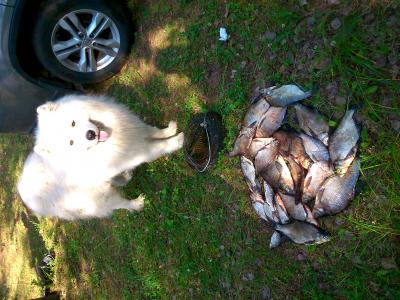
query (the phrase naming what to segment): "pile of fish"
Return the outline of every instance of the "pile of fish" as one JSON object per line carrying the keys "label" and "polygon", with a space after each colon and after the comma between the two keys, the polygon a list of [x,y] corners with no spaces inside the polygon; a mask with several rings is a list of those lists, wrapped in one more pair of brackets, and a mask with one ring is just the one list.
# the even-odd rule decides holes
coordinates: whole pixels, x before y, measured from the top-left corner
{"label": "pile of fish", "polygon": [[[230,156],[240,156],[242,170],[250,192],[250,199],[255,210],[259,217],[273,225],[274,230],[269,247],[273,248],[279,245],[284,238],[299,244],[319,244],[329,240],[329,234],[319,226],[317,218],[338,213],[344,209],[354,197],[355,186],[359,176],[360,168],[359,162],[356,158],[359,136],[359,130],[353,118],[354,110],[348,110],[335,130],[331,133],[326,119],[316,110],[303,105],[297,102],[311,96],[311,92],[305,92],[295,85],[285,85],[278,88],[274,87],[262,90],[261,94],[253,101],[248,110]],[[293,129],[280,130],[289,106],[294,108],[300,133]]]}

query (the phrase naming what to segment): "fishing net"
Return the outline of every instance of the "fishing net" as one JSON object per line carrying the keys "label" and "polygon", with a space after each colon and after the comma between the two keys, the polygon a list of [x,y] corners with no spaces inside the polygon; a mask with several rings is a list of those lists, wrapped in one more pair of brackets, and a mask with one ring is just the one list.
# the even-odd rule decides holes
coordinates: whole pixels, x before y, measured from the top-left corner
{"label": "fishing net", "polygon": [[195,115],[190,121],[187,129],[185,133],[184,153],[187,163],[194,169],[199,172],[203,172],[212,167],[215,163],[219,152],[223,146],[223,140],[225,132],[222,122],[222,119],[220,115],[214,112],[208,112]]}

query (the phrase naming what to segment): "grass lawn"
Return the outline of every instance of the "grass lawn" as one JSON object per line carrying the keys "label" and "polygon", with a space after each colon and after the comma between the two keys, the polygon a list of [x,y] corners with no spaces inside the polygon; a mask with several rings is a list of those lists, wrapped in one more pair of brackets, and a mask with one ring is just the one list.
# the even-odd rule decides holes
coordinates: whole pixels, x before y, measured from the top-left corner
{"label": "grass lawn", "polygon": [[[400,227],[400,140],[399,136],[400,102],[399,68],[400,62],[400,4],[395,1],[310,1],[302,7],[299,3],[308,1],[232,1],[148,0],[138,6],[131,4],[138,21],[136,40],[126,66],[118,76],[88,90],[112,95],[153,125],[163,126],[175,118],[183,131],[193,113],[210,110],[218,111],[222,116],[227,130],[224,150],[213,170],[204,174],[197,173],[188,167],[181,152],[135,169],[132,181],[122,191],[132,199],[142,192],[146,195],[145,210],[139,213],[115,212],[110,219],[69,222],[51,219],[38,219],[25,209],[17,195],[15,185],[24,160],[32,147],[32,138],[18,135],[1,135],[0,143],[0,299],[20,299],[38,296],[43,288],[35,276],[33,265],[49,251],[55,251],[54,282],[51,288],[72,299],[188,299],[221,299],[303,298],[400,299],[399,247]],[[332,240],[324,245],[306,247],[287,243],[274,250],[269,249],[269,230],[256,216],[249,201],[237,158],[228,158],[225,154],[231,148],[250,99],[257,89],[273,82],[280,84],[294,83],[315,90],[315,95],[307,101],[328,116],[333,127],[348,107],[357,107],[357,118],[362,127],[360,150],[362,173],[357,186],[357,195],[348,209],[337,216],[322,219],[322,226],[332,233]],[[230,38],[228,42],[218,42],[220,26],[226,26]]]}

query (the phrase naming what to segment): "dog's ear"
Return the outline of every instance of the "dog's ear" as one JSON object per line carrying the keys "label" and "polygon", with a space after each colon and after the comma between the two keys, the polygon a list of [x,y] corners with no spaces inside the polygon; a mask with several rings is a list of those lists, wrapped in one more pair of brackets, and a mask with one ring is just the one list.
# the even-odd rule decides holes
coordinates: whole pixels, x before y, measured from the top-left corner
{"label": "dog's ear", "polygon": [[39,155],[42,156],[47,156],[51,154],[50,150],[41,145],[36,145],[33,150]]}
{"label": "dog's ear", "polygon": [[39,114],[47,112],[55,111],[58,107],[58,104],[53,102],[46,102],[46,103],[41,105],[38,107],[37,108],[37,113]]}

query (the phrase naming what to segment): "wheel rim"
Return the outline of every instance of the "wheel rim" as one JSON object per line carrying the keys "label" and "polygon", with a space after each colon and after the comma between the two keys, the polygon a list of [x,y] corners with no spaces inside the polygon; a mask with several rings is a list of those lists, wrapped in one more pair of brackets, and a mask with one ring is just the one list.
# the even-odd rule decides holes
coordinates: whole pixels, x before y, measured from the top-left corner
{"label": "wheel rim", "polygon": [[73,71],[84,73],[96,72],[104,68],[114,61],[120,49],[120,37],[118,28],[112,19],[106,15],[95,10],[87,9],[83,9],[70,12],[61,18],[56,24],[53,29],[51,39],[51,46],[56,59],[64,66]]}

